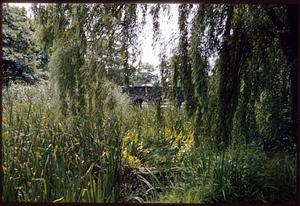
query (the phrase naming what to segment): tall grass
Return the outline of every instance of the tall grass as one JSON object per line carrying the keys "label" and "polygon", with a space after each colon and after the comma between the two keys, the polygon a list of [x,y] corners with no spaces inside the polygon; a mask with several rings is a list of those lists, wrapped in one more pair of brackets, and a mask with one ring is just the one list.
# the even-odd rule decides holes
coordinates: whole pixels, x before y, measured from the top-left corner
{"label": "tall grass", "polygon": [[[3,186],[4,196],[4,201],[87,202],[118,202],[122,201],[157,202],[209,203],[216,202],[281,202],[292,201],[295,195],[296,161],[295,154],[284,153],[269,155],[259,148],[239,144],[223,152],[215,151],[209,140],[201,144],[199,148],[193,148],[193,124],[183,111],[171,107],[160,111],[163,118],[158,121],[155,106],[151,105],[146,109],[130,106],[127,98],[119,93],[116,88],[107,83],[108,97],[105,101],[103,120],[102,125],[98,125],[95,116],[61,118],[58,110],[55,96],[51,87],[47,83],[36,86],[14,85],[3,91],[3,106],[4,182]],[[125,168],[134,171],[145,170],[134,174],[130,180],[125,178]],[[136,184],[134,191],[121,191],[121,187]]]}
{"label": "tall grass", "polygon": [[[42,93],[39,86],[30,88],[16,85],[3,92],[5,96],[4,101],[3,137],[4,145],[4,200],[13,201],[54,201],[59,199],[62,201],[114,202],[118,197],[118,178],[120,170],[121,148],[121,141],[120,126],[117,117],[111,118],[107,118],[104,122],[104,129],[99,129],[90,118],[80,122],[80,125],[71,124],[72,119],[61,119],[57,118],[57,111],[55,108],[55,101],[47,99],[51,93],[51,88],[45,84]],[[95,180],[98,184],[97,191],[97,197],[90,192],[95,190],[94,184]]]}
{"label": "tall grass", "polygon": [[162,202],[209,203],[232,203],[241,202],[250,203],[291,202],[295,201],[296,171],[296,155],[290,154],[278,154],[274,156],[267,156],[263,150],[255,147],[251,147],[243,145],[236,147],[232,147],[222,152],[215,151],[204,148],[198,149],[185,157],[187,159],[182,162],[180,168],[186,168],[174,174],[175,184],[172,188],[161,195]]}

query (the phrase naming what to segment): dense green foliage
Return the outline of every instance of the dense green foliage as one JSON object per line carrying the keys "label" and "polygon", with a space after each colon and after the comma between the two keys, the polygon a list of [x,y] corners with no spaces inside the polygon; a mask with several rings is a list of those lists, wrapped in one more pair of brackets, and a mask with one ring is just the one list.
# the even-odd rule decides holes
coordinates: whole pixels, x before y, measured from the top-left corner
{"label": "dense green foliage", "polygon": [[[26,20],[24,11],[11,7],[4,7],[12,12],[4,17],[4,52],[9,58],[35,68],[47,68],[50,73],[49,81],[33,86],[13,85],[4,89],[3,137],[4,147],[4,201],[106,202],[174,202],[197,203],[229,203],[233,202],[264,203],[293,202],[295,198],[296,177],[295,132],[295,98],[292,93],[295,89],[296,58],[297,48],[290,42],[298,38],[294,8],[287,6],[202,4],[196,5],[182,4],[178,5],[178,45],[171,57],[167,56],[161,36],[160,19],[162,14],[170,15],[169,5],[125,4],[34,4],[32,9],[34,16],[32,20]],[[153,47],[159,47],[159,77],[155,76],[153,65],[138,62],[140,51],[138,37],[147,19],[147,14],[152,15],[153,33]],[[153,105],[141,108],[130,105],[129,95],[120,93],[122,85],[127,93],[131,84],[152,83],[163,88],[163,92]],[[177,86],[182,87],[185,98],[183,110],[176,101]],[[36,61],[37,54],[44,52],[50,61],[44,66]],[[165,93],[169,93],[169,105],[163,107]],[[36,41],[42,48],[35,47],[31,41]],[[30,31],[31,24],[36,28]]]}
{"label": "dense green foliage", "polygon": [[[225,148],[237,141],[243,141],[247,144],[254,142],[259,145],[263,145],[266,150],[273,150],[293,148],[295,132],[292,128],[292,116],[293,100],[291,87],[294,83],[291,74],[296,69],[293,65],[297,58],[290,60],[285,54],[286,48],[282,47],[280,33],[293,34],[292,28],[288,26],[290,19],[291,8],[283,6],[273,8],[254,5],[243,5],[239,6],[229,5],[200,5],[197,9],[193,22],[191,45],[191,60],[193,65],[195,91],[198,99],[198,110],[195,120],[199,130],[203,126],[202,132],[195,131],[196,139],[207,134],[207,122],[203,121],[212,109],[216,114],[214,121],[215,127],[214,135],[208,138],[214,138],[219,148]],[[218,80],[216,93],[218,97],[217,109],[214,105],[207,104],[207,99],[216,97],[207,95],[206,89],[207,81],[213,81],[215,75]],[[212,75],[207,76],[207,60],[214,52],[218,52],[217,63],[211,70]],[[282,12],[273,15],[287,26],[283,28],[277,28],[266,10],[277,10]]]}
{"label": "dense green foliage", "polygon": [[[175,109],[168,109],[164,111],[164,131],[156,119],[155,108],[142,109],[129,106],[125,95],[121,95],[111,84],[106,84],[105,88],[112,91],[111,97],[104,100],[104,116],[102,120],[103,127],[99,127],[94,116],[80,118],[80,124],[74,127],[73,118],[59,118],[59,109],[56,105],[55,95],[48,84],[31,87],[15,85],[4,92],[4,120],[3,124],[4,158],[4,201],[103,202],[127,201],[132,202],[174,202],[191,203],[200,202],[204,203],[219,202],[284,202],[292,200],[295,193],[296,167],[296,154],[281,153],[269,155],[260,148],[241,145],[229,148],[223,152],[216,151],[208,141],[204,144],[193,150],[193,125],[183,111]],[[110,98],[116,102],[112,115]]]}
{"label": "dense green foliage", "polygon": [[20,8],[3,4],[3,48],[4,70],[4,82],[8,83],[12,80],[22,80],[29,81],[31,80],[25,77],[29,75],[34,81],[37,70],[44,70],[46,66],[47,60],[46,54],[42,52],[37,44],[37,41],[33,38],[34,34],[34,31],[31,20],[26,16],[26,12],[24,8]]}
{"label": "dense green foliage", "polygon": [[35,51],[33,39],[30,37],[34,34],[30,27],[30,23],[27,17],[26,18],[26,13],[25,8],[21,9],[17,7],[11,7],[4,4],[3,9],[3,14],[4,12],[3,19],[3,41],[4,59],[12,60],[24,65],[32,65]]}

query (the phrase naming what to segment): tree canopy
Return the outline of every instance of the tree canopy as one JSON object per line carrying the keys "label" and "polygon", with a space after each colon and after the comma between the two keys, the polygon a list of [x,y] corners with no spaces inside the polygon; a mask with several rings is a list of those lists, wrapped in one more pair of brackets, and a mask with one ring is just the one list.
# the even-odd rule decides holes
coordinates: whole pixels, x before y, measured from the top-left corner
{"label": "tree canopy", "polygon": [[[295,26],[297,11],[290,5],[270,5],[182,4],[178,5],[178,20],[179,42],[170,59],[166,57],[164,45],[161,41],[160,18],[162,14],[169,15],[169,6],[162,4],[151,5],[143,4],[64,4],[34,4],[32,9],[34,14],[34,22],[28,21],[23,10],[12,7],[4,7],[4,38],[4,57],[35,69],[43,60],[31,37],[33,32],[49,58],[48,67],[53,78],[53,83],[59,94],[63,113],[77,114],[95,110],[101,112],[101,104],[96,104],[103,91],[103,83],[105,79],[112,81],[128,90],[129,86],[133,84],[152,83],[160,81],[161,86],[170,92],[173,100],[178,86],[182,87],[185,98],[185,110],[194,123],[194,137],[196,146],[206,139],[213,139],[220,148],[225,148],[237,141],[254,142],[270,149],[279,148],[281,144],[293,145],[295,128],[291,128],[296,118],[295,96],[293,96],[296,86],[297,48],[293,42],[297,40],[297,30]],[[138,36],[145,23],[147,14],[152,15],[154,47],[160,47],[160,62],[159,70],[160,78],[155,77],[153,67],[148,64],[138,64],[137,60],[140,54]],[[36,28],[34,32],[31,28],[33,22]],[[142,19],[138,18],[141,13]]]}

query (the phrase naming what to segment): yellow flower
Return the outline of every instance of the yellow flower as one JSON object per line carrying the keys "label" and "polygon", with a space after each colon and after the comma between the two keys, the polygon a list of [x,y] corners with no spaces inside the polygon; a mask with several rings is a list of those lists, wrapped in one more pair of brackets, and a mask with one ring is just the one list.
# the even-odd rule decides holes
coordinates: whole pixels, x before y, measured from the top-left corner
{"label": "yellow flower", "polygon": [[139,167],[141,165],[141,161],[135,156],[130,155],[128,151],[126,149],[123,153],[122,158],[122,160],[128,163],[130,165],[128,166],[135,167]]}
{"label": "yellow flower", "polygon": [[134,133],[129,132],[125,134],[123,139],[124,145],[127,145],[129,143],[138,143],[139,137],[138,139],[138,135]]}

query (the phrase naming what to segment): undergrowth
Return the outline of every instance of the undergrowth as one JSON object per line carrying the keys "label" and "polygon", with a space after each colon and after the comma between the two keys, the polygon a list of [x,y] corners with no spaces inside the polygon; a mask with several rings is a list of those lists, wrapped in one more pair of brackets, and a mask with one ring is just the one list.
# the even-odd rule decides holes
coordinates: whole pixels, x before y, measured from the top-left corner
{"label": "undergrowth", "polygon": [[[114,88],[108,94],[101,125],[93,116],[62,118],[57,109],[55,97],[49,84],[44,84],[37,86],[27,86],[13,85],[3,91],[3,117],[4,169],[3,200],[11,202],[17,201],[34,202],[38,201],[71,202],[161,202],[184,203],[231,203],[235,202],[258,203],[265,203],[292,202],[295,196],[296,178],[296,155],[292,153],[280,153],[266,154],[262,148],[252,145],[237,144],[222,152],[218,151],[207,141],[203,141],[199,147],[194,148],[192,123],[182,110],[170,107],[162,110],[162,120],[157,120],[156,109],[154,105],[147,108],[140,108],[129,105],[129,101]],[[115,106],[111,107],[112,100]]]}

